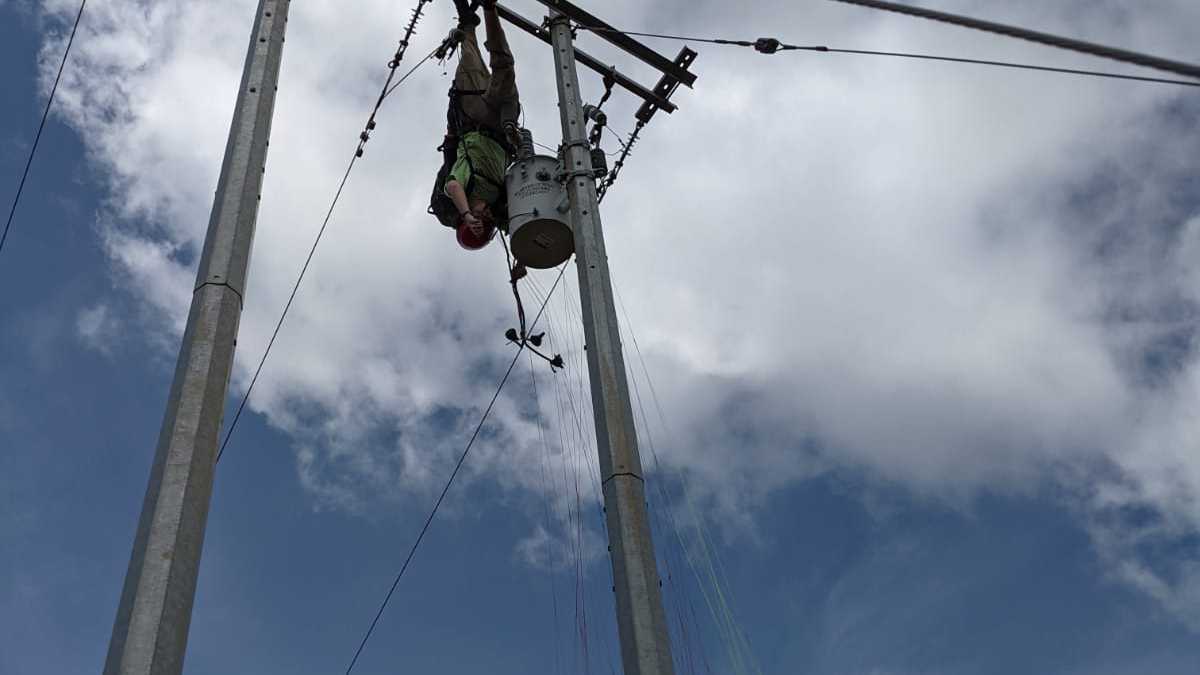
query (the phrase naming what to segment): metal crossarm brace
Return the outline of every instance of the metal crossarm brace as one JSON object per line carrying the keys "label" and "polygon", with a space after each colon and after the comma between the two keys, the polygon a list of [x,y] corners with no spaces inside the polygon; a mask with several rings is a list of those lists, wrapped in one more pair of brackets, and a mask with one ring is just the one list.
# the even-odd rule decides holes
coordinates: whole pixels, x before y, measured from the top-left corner
{"label": "metal crossarm brace", "polygon": [[566,0],[538,0],[543,4],[562,13],[577,23],[588,29],[594,30],[599,37],[613,44],[677,81],[691,88],[697,76],[688,71],[677,62],[673,62],[631,37],[583,9]]}
{"label": "metal crossarm brace", "polygon": [[[668,100],[681,83],[669,75],[664,74],[654,88],[654,93],[659,96]],[[648,123],[655,113],[660,109],[658,105],[647,100],[640,108],[635,115],[636,119],[643,123]],[[687,68],[696,58],[697,52],[685,46],[676,57],[674,63],[683,68]]]}
{"label": "metal crossarm brace", "polygon": [[[616,84],[642,99],[647,103],[670,114],[678,108],[668,100],[619,72],[614,66],[606,65],[601,61],[580,50],[575,49],[576,60],[601,75],[612,75]],[[496,9],[501,18],[548,44],[552,44],[550,33],[540,26],[498,3]]]}

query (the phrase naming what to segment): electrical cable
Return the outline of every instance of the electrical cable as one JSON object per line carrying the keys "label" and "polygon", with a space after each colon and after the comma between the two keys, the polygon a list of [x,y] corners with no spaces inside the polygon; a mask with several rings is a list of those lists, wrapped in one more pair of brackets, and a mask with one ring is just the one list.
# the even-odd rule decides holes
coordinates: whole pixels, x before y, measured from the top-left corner
{"label": "electrical cable", "polygon": [[420,545],[444,499],[465,461],[474,443],[511,373],[524,350],[524,346],[520,345],[481,418],[420,531],[383,601],[361,641],[346,671],[346,675],[352,671],[384,611]]}
{"label": "electrical cable", "polygon": [[322,224],[316,236],[276,325],[248,386],[239,403],[232,421],[219,450],[215,461],[219,463],[234,432],[250,396],[276,340],[301,284],[342,193],[357,159],[357,156],[351,158]]}
{"label": "electrical cable", "polygon": [[215,462],[220,461],[243,413],[249,398],[282,327],[334,212],[357,160],[363,156],[364,148],[376,126],[375,118],[386,97],[418,69],[430,60],[436,50],[425,57],[406,73],[396,84],[392,84],[396,71],[407,47],[408,41],[420,16],[422,6],[432,0],[420,0],[401,45],[389,67],[389,75],[383,86],[379,97],[364,129],[360,135],[358,145],[349,162],[320,227],[316,235],[262,356],[247,388],[241,399],[217,454]]}
{"label": "electrical cable", "polygon": [[899,3],[876,0],[832,0],[838,2],[905,14],[1020,39],[1058,48],[1116,61],[1200,79],[1200,66],[1161,58],[1145,54],[1058,36],[1022,28]]}
{"label": "electrical cable", "polygon": [[760,38],[756,40],[738,40],[711,38],[703,38],[618,30],[580,25],[579,29],[597,32],[607,32],[672,40],[708,43],[753,48],[761,53],[771,54],[781,51],[802,51],[882,56],[971,64],[1095,77],[1200,87],[1200,81],[1180,80],[1080,69],[1065,68],[1021,63],[915,53],[833,48],[821,45],[794,45],[783,43],[773,38]]}
{"label": "electrical cable", "polygon": [[[497,388],[442,490],[432,508],[393,582],[363,637],[345,672],[349,675],[355,666],[397,587],[408,568],[431,525],[443,501],[469,454],[472,447],[495,404],[504,386],[515,367],[524,349],[524,345],[518,345],[517,351],[500,381]],[[550,298],[562,277],[562,270],[559,276],[531,325],[535,328]]]}
{"label": "electrical cable", "polygon": [[352,671],[400,581],[408,568],[444,499],[465,461],[477,437],[510,375],[524,350],[524,345],[520,345],[474,431],[428,516],[375,616],[363,637],[346,671],[346,675]]}
{"label": "electrical cable", "polygon": [[53,84],[26,163],[2,234],[0,234],[0,251],[2,251],[8,235],[33,162],[54,100],[57,89],[86,6],[87,0],[82,0],[77,14]]}

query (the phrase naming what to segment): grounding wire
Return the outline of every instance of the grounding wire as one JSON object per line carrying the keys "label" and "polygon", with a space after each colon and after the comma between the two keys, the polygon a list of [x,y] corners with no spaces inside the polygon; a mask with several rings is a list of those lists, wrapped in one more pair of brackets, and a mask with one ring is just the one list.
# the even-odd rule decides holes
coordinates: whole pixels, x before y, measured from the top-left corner
{"label": "grounding wire", "polygon": [[[497,388],[443,488],[432,508],[393,582],[363,637],[345,672],[348,675],[352,671],[403,576],[407,570],[456,477],[464,464],[476,439],[500,395],[504,386],[515,367],[525,346],[519,344],[517,351],[500,381]],[[549,295],[530,326],[536,326],[550,299]],[[550,291],[551,296],[562,277],[562,271]]]}
{"label": "grounding wire", "polygon": [[48,118],[68,57],[85,9],[87,0],[82,0],[69,37],[39,125],[10,209],[3,232],[0,236],[0,251],[2,251],[8,235],[33,162]]}
{"label": "grounding wire", "polygon": [[1200,87],[1200,81],[1171,79],[1090,70],[1057,67],[1011,62],[914,53],[836,48],[820,45],[794,45],[783,43],[771,38],[760,38],[756,40],[738,40],[714,38],[704,38],[629,31],[579,25],[578,28],[595,32],[605,32],[690,42],[698,42],[752,48],[764,53],[774,53],[778,51],[800,51],[883,56],[971,64],[1104,78]]}

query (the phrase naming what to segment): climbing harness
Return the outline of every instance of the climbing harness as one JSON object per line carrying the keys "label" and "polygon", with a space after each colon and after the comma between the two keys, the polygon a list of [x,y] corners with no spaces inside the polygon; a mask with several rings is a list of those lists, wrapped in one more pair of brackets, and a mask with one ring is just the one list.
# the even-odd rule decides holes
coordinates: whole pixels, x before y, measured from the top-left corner
{"label": "climbing harness", "polygon": [[[475,133],[488,138],[501,146],[509,157],[515,156],[516,150],[513,143],[502,130],[497,130],[470,117],[461,105],[464,96],[483,96],[487,91],[483,89],[459,89],[453,82],[448,90],[447,125],[447,135],[437,150],[443,153],[443,163],[436,176],[427,212],[437,218],[442,225],[456,229],[462,224],[462,216],[444,190],[446,180],[458,158],[458,147],[468,133]],[[505,185],[477,171],[468,152],[463,152],[472,176],[463,190],[469,195],[473,192],[476,180],[482,180],[498,191],[499,199],[492,209],[497,229],[507,231],[507,195]],[[464,38],[464,32],[459,28],[454,28],[434,53],[442,61],[451,57]],[[473,4],[472,9],[480,5],[478,1]]]}
{"label": "climbing harness", "polygon": [[[437,218],[442,225],[457,229],[462,223],[462,217],[450,197],[445,194],[444,185],[458,158],[458,148],[468,133],[477,133],[499,143],[509,157],[515,155],[514,150],[502,135],[483,125],[469,121],[461,109],[460,98],[464,95],[481,95],[481,90],[459,90],[452,86],[448,94],[451,100],[448,109],[448,132],[438,150],[444,157],[435,179],[427,212]],[[497,228],[506,231],[508,222],[507,209],[507,194],[504,184],[476,170],[468,151],[463,153],[471,175],[463,190],[469,195],[473,192],[476,180],[483,180],[497,190],[499,197],[492,209]]]}

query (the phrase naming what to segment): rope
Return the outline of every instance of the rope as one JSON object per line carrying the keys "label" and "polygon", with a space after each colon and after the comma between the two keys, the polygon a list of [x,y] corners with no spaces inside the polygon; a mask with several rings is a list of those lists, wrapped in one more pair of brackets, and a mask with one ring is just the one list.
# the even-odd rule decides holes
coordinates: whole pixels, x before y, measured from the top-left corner
{"label": "rope", "polygon": [[[752,48],[761,53],[772,54],[782,51],[801,51],[884,56],[981,65],[1115,79],[1200,87],[1200,81],[1169,79],[1090,70],[1055,67],[1021,63],[914,53],[834,48],[821,45],[793,45],[784,43],[775,38],[759,38],[755,40],[741,40],[689,37],[664,34],[626,31],[596,27],[580,26],[581,29],[597,32],[610,32],[633,36],[640,36],[681,41],[698,42]],[[852,0],[834,0],[844,2]]]}
{"label": "rope", "polygon": [[0,251],[2,251],[8,235],[33,162],[45,127],[52,104],[72,46],[85,9],[87,0],[82,0],[77,14],[53,84],[26,163],[2,234],[0,234]]}
{"label": "rope", "polygon": [[343,192],[357,160],[362,157],[371,132],[376,128],[376,117],[387,96],[408,79],[416,70],[429,61],[434,52],[429,54],[408,71],[393,85],[397,69],[405,54],[411,37],[425,5],[433,0],[419,0],[393,59],[388,64],[389,72],[373,109],[363,130],[360,134],[357,147],[351,158],[300,271],[248,387],[241,399],[217,455],[215,462],[219,463],[234,432],[288,314]]}

